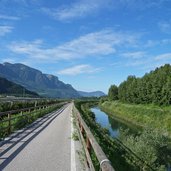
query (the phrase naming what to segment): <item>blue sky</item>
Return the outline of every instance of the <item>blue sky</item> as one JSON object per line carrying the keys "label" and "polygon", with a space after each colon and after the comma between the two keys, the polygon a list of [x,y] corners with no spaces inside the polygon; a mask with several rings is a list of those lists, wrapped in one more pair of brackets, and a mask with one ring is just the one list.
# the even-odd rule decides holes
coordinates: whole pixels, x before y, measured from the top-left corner
{"label": "blue sky", "polygon": [[44,73],[52,74],[58,76],[61,81],[72,84],[75,89],[86,91],[102,90],[107,93],[109,87],[112,83],[118,85],[130,75],[142,76],[147,72],[166,63],[171,63],[171,0],[64,0],[60,1],[54,0],[0,0],[0,63],[6,62],[17,63],[22,63],[40,70]]}

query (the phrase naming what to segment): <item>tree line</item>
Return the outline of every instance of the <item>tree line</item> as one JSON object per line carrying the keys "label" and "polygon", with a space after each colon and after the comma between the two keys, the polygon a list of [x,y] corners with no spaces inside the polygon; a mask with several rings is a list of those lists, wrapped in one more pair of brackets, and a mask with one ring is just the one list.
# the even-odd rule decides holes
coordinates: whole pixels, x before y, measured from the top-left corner
{"label": "tree line", "polygon": [[127,80],[122,82],[118,87],[115,85],[111,85],[108,92],[108,98],[111,100],[119,100],[123,102],[129,103],[142,104],[149,104],[151,103],[159,105],[170,105],[171,103],[171,65],[169,64],[164,64],[166,65],[159,67],[161,68],[157,68],[149,73],[145,74],[142,78],[138,78],[134,76],[128,76]]}

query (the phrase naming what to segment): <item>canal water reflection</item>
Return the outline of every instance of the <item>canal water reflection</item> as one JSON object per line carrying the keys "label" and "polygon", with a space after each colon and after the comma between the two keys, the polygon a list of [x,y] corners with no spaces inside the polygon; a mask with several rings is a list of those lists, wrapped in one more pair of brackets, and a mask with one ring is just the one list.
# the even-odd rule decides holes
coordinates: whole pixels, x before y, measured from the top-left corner
{"label": "canal water reflection", "polygon": [[136,133],[139,131],[135,128],[130,126],[129,125],[122,122],[114,118],[109,116],[109,115],[102,111],[97,107],[93,107],[95,108],[91,108],[91,111],[95,114],[96,122],[100,124],[103,127],[108,129],[110,133],[111,136],[114,137],[118,137],[120,135],[120,131],[123,130],[129,129],[131,133]]}

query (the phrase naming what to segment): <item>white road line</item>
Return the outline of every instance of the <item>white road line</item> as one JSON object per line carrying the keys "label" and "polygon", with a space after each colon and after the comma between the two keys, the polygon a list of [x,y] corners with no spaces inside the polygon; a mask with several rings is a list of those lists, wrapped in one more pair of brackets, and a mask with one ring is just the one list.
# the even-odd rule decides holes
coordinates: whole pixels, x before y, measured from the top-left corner
{"label": "white road line", "polygon": [[73,121],[72,114],[71,112],[71,171],[76,171],[76,165],[75,152],[75,143],[73,139],[72,140],[72,135],[74,131],[73,125]]}

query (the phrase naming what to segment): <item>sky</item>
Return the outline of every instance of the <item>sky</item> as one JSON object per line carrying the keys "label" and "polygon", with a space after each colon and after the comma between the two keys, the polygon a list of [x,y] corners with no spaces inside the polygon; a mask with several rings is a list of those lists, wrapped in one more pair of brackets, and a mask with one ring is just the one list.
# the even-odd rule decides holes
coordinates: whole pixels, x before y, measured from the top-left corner
{"label": "sky", "polygon": [[150,71],[167,63],[171,63],[171,0],[47,0],[0,0],[0,63],[8,62],[13,63],[21,63],[40,70],[44,73],[55,75],[64,82],[72,85],[75,89],[85,91],[91,91],[100,90],[107,93],[110,85],[114,84],[118,85],[123,81],[127,79],[128,75],[133,75],[140,77]]}

